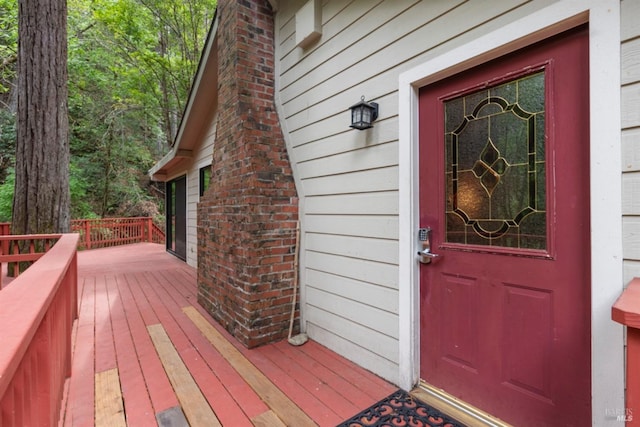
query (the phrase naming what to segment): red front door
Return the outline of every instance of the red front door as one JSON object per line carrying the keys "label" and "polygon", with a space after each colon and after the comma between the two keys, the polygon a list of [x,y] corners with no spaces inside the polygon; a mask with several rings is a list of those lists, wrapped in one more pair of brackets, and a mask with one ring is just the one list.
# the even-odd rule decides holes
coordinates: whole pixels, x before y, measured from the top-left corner
{"label": "red front door", "polygon": [[583,426],[591,424],[589,166],[588,29],[582,27],[421,89],[419,101],[420,127],[420,227],[430,227],[431,251],[439,255],[430,263],[421,265],[421,379],[492,415],[519,426]]}

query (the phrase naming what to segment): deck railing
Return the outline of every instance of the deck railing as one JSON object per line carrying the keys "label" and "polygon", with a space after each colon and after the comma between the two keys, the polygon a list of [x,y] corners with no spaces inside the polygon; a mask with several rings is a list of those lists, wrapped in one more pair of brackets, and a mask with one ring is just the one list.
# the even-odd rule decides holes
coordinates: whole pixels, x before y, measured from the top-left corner
{"label": "deck railing", "polygon": [[3,273],[0,277],[0,289],[2,288],[5,280],[11,280],[16,277],[44,255],[60,238],[60,234],[42,234],[38,235],[24,235],[20,236],[6,235],[0,235],[0,269],[4,272],[5,263],[7,270],[6,278]]}
{"label": "deck railing", "polygon": [[[148,242],[164,244],[165,240],[165,234],[153,221],[151,217],[136,217],[132,218],[77,219],[71,221],[71,232],[80,234],[80,239],[78,249],[93,249],[116,246],[134,243]],[[10,223],[0,223],[0,236],[10,234]],[[3,253],[7,253],[6,247]]]}
{"label": "deck railing", "polygon": [[79,233],[80,237],[79,249],[92,249],[116,246],[127,244],[145,242],[164,243],[164,233],[153,222],[152,218],[146,217],[138,217],[134,218],[112,218],[71,220],[71,231]]}
{"label": "deck railing", "polygon": [[21,258],[15,254],[8,255],[0,254],[0,262],[30,261],[38,254],[37,260],[0,292],[0,426],[57,426],[63,396],[65,379],[71,375],[71,342],[73,321],[77,318],[77,234],[57,235],[5,236],[11,247],[14,241],[27,242],[18,246],[25,248],[45,248],[45,242],[55,240],[44,253],[27,253]]}
{"label": "deck railing", "polygon": [[613,320],[626,326],[627,337],[626,342],[626,386],[625,409],[624,413],[616,414],[618,419],[626,422],[626,427],[635,427],[640,426],[640,278],[635,278],[629,284],[615,303],[612,308],[612,318]]}

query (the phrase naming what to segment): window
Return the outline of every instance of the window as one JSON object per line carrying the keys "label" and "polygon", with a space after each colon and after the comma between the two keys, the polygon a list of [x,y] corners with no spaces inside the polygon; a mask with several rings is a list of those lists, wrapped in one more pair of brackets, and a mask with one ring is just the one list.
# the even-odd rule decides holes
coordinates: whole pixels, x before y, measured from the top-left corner
{"label": "window", "polygon": [[199,193],[202,198],[205,191],[209,188],[211,177],[211,165],[208,165],[199,169]]}
{"label": "window", "polygon": [[539,72],[496,86],[486,88],[445,101],[445,137],[447,197],[447,225],[446,238],[447,242],[534,249],[546,249],[545,134],[545,72]]}

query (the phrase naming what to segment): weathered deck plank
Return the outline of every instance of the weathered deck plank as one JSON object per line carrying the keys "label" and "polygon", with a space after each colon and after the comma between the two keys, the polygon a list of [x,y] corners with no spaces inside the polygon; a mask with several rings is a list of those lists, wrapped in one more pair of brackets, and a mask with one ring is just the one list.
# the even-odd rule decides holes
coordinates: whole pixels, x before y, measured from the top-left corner
{"label": "weathered deck plank", "polygon": [[247,359],[228,341],[193,307],[189,306],[182,309],[187,315],[234,369],[239,372],[242,377],[250,386],[265,402],[276,415],[288,425],[304,427],[317,425],[314,421],[310,418],[269,379],[264,373],[259,370]]}
{"label": "weathered deck plank", "polygon": [[[197,274],[195,270],[165,252],[162,246],[149,243],[79,252],[80,316],[75,329],[73,366],[63,416],[63,426],[90,426],[96,424],[94,376],[105,371],[118,372],[127,426],[156,425],[167,411],[180,407],[178,397],[149,333],[148,326],[160,324],[175,351],[175,355],[187,370],[220,423],[226,426],[278,425],[281,419],[284,425],[308,425],[333,426],[391,393],[396,388],[312,341],[300,347],[290,346],[286,341],[250,350],[243,347],[215,322],[197,302]],[[207,339],[208,334],[215,334],[221,345],[243,362],[233,364]],[[278,395],[287,409],[273,410],[273,395]],[[261,384],[256,390],[250,386],[255,378],[260,378]],[[209,332],[204,334],[191,318],[197,318],[200,326]],[[301,417],[287,420],[291,413]]]}
{"label": "weathered deck plank", "polygon": [[[221,382],[213,369],[203,358],[200,348],[211,347],[206,341],[198,340],[198,349],[194,342],[198,338],[199,332],[190,325],[187,318],[177,305],[171,299],[162,286],[155,282],[158,286],[146,288],[147,297],[157,305],[164,307],[162,311],[157,313],[159,319],[162,323],[176,348],[192,373],[194,378],[211,404],[217,416],[223,424],[230,423],[239,426],[250,426],[249,416],[240,405],[242,396],[233,397],[227,389],[227,384]],[[243,381],[238,376],[229,380],[231,384]],[[227,365],[222,359],[221,364]]]}
{"label": "weathered deck plank", "polygon": [[[135,327],[133,331],[126,316],[124,305],[125,296],[119,292],[116,277],[107,277],[107,284],[108,299],[111,310],[111,320],[113,335],[117,356],[117,364],[120,375],[123,398],[125,403],[127,422],[131,425],[153,425],[155,421],[155,413],[144,377],[142,369],[136,348]],[[102,339],[110,339],[110,337],[96,334],[96,343]]]}
{"label": "weathered deck plank", "polygon": [[[152,311],[150,304],[142,294],[135,298],[134,294],[139,294],[139,283],[130,275],[117,275],[116,281],[119,294],[121,298],[127,321],[135,348],[135,350],[148,391],[151,403],[155,413],[174,407],[178,404],[177,398],[172,391],[170,382],[157,353],[147,329],[148,324],[143,320],[142,313]],[[156,316],[150,316],[152,324],[158,323]]]}
{"label": "weathered deck plank", "polygon": [[194,380],[161,324],[147,326],[147,328],[164,367],[167,373],[189,423],[193,427],[211,427],[221,426],[220,422]]}
{"label": "weathered deck plank", "polygon": [[100,372],[95,375],[95,423],[96,427],[126,427],[124,409],[118,372],[116,368]]}

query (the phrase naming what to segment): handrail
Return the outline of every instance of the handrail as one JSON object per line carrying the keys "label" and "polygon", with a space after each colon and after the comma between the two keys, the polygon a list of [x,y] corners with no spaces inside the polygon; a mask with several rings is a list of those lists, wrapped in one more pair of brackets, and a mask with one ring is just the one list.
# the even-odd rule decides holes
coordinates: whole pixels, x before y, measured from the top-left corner
{"label": "handrail", "polygon": [[151,222],[151,230],[150,234],[152,243],[164,244],[165,242],[165,234],[163,230],[156,224],[152,221]]}
{"label": "handrail", "polygon": [[[77,234],[63,234],[51,248],[7,287],[0,291],[0,335],[2,339],[0,352],[0,426],[53,426],[57,424],[64,390],[65,379],[71,374],[71,341],[73,321],[77,318]],[[38,236],[24,236],[29,240]],[[6,260],[0,254],[0,262]],[[22,236],[11,236],[15,239]]]}
{"label": "handrail", "polygon": [[612,318],[613,320],[626,326],[627,335],[626,356],[626,387],[625,410],[615,414],[618,421],[625,421],[627,427],[636,427],[640,426],[640,413],[636,414],[632,412],[634,408],[640,409],[640,278],[634,278],[628,285],[612,307]]}
{"label": "handrail", "polygon": [[[125,244],[147,242],[164,244],[165,240],[165,234],[163,230],[154,223],[152,217],[122,217],[120,218],[80,219],[71,220],[71,232],[80,233],[79,250],[86,249],[92,249],[116,246]],[[6,235],[10,235],[10,223],[0,223],[0,236]],[[7,254],[9,250],[7,241],[0,241],[1,250],[3,254]]]}
{"label": "handrail", "polygon": [[78,232],[81,236],[79,249],[92,249],[108,247],[134,243],[147,242],[154,242],[154,238],[159,243],[164,241],[164,234],[160,229],[154,234],[154,224],[152,218],[148,217],[134,217],[132,218],[113,218],[91,219],[80,219],[71,221],[71,232]]}
{"label": "handrail", "polygon": [[[56,241],[60,238],[61,234],[41,234],[39,235],[0,235],[0,270],[3,263],[9,264],[7,271],[7,276],[16,277],[34,262],[44,255]],[[0,289],[2,288],[5,278],[3,274],[0,278]]]}

